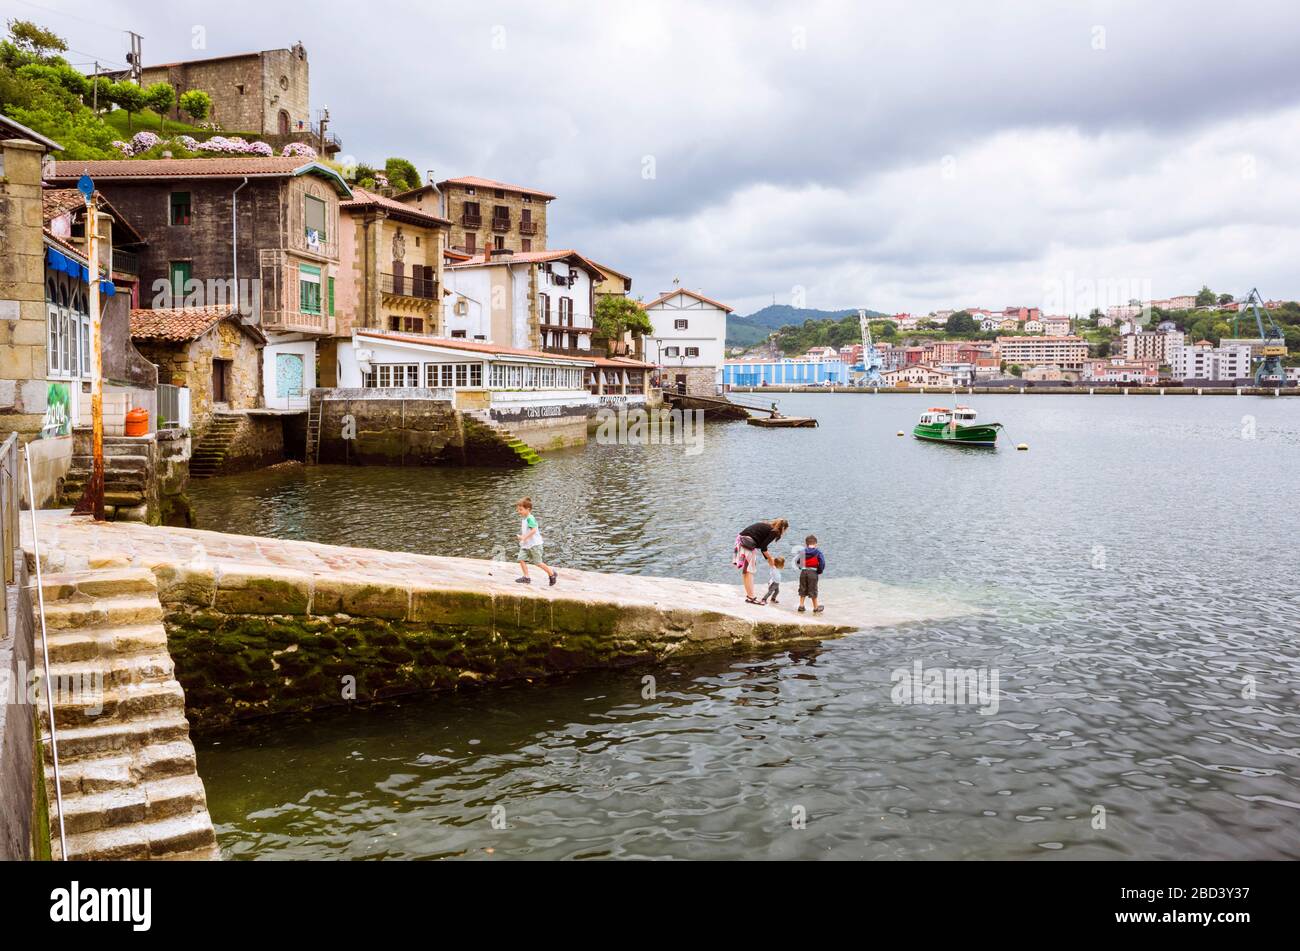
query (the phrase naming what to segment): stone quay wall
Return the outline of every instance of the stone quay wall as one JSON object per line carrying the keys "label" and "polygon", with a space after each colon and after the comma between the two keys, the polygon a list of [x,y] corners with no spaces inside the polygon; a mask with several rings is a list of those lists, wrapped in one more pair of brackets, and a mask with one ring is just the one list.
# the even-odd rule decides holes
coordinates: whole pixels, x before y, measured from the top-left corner
{"label": "stone quay wall", "polygon": [[250,568],[167,564],[155,566],[171,655],[186,696],[187,714],[195,730],[218,728],[252,717],[309,711],[476,683],[534,679],[581,669],[616,668],[661,660],[671,655],[809,641],[837,632],[830,625],[792,624],[786,619],[754,620],[717,610],[641,603],[598,595],[593,598],[502,593],[483,588],[397,583],[335,573],[324,576],[269,566]]}
{"label": "stone quay wall", "polygon": [[447,462],[464,462],[465,435],[460,416],[449,400],[435,398],[432,389],[391,389],[391,396],[377,396],[374,390],[313,390],[312,402],[320,407],[318,462],[371,465],[431,465]]}

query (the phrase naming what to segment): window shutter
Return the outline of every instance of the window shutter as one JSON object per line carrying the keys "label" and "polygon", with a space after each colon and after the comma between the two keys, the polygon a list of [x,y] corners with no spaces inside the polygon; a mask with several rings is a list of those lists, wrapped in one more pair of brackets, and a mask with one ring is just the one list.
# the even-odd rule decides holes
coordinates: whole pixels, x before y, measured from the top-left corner
{"label": "window shutter", "polygon": [[335,279],[331,276],[328,280],[328,312],[330,316],[334,316],[335,310]]}

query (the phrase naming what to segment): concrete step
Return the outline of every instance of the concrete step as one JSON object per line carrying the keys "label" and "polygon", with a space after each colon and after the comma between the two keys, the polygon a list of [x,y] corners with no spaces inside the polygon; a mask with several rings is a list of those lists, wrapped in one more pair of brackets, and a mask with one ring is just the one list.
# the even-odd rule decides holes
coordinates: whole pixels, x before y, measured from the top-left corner
{"label": "concrete step", "polygon": [[[55,721],[60,730],[113,721],[128,723],[137,718],[149,718],[174,710],[184,716],[184,694],[180,684],[173,680],[124,683],[113,686],[104,685],[101,690],[93,690],[87,695],[55,697],[54,709]],[[42,727],[47,728],[48,715],[43,704],[40,709]]]}
{"label": "concrete step", "polygon": [[[70,858],[78,860],[116,860],[162,858],[185,853],[206,854],[216,849],[216,841],[210,818],[205,809],[191,813],[114,828],[68,835],[68,853]],[[56,862],[61,857],[56,824],[52,823],[52,846]]]}
{"label": "concrete step", "polygon": [[78,595],[88,598],[110,597],[131,592],[148,593],[157,592],[156,578],[150,570],[141,568],[122,568],[118,569],[97,569],[92,572],[68,572],[50,573],[43,576],[43,593],[47,606],[56,601],[76,599]]}
{"label": "concrete step", "polygon": [[196,774],[141,782],[133,787],[88,794],[63,795],[65,832],[76,834],[130,824],[159,820],[190,814],[207,806],[203,784]]}
{"label": "concrete step", "polygon": [[[135,750],[115,751],[99,756],[65,760],[61,751],[60,775],[65,796],[71,794],[92,794],[133,787],[141,781],[148,782],[196,774],[195,750],[189,738],[149,745]],[[54,797],[54,781],[52,768],[46,767],[47,798]]]}
{"label": "concrete step", "polygon": [[159,651],[128,653],[106,652],[101,656],[77,661],[51,662],[50,673],[53,678],[62,678],[73,683],[84,682],[89,675],[100,674],[103,678],[103,687],[108,688],[130,684],[141,684],[151,682],[165,682],[174,679],[174,664],[166,649]]}
{"label": "concrete step", "polygon": [[[105,471],[143,471],[149,468],[149,457],[145,455],[114,454],[105,458]],[[93,457],[86,455],[73,455],[71,463],[71,472],[90,472],[93,467]]]}
{"label": "concrete step", "polygon": [[91,601],[62,601],[45,604],[45,615],[47,630],[60,631],[100,627],[123,627],[162,622],[162,609],[156,595],[128,593],[122,596]]}
{"label": "concrete step", "polygon": [[[152,744],[164,744],[189,739],[189,724],[182,711],[170,709],[151,717],[140,718],[130,722],[112,721],[59,729],[58,736],[60,760],[70,762],[85,757],[96,757],[131,752]],[[47,762],[52,762],[47,730],[43,734]]]}
{"label": "concrete step", "polygon": [[49,633],[49,653],[52,666],[88,661],[97,658],[118,655],[149,654],[167,650],[167,636],[162,624],[153,623],[113,628],[91,628]]}

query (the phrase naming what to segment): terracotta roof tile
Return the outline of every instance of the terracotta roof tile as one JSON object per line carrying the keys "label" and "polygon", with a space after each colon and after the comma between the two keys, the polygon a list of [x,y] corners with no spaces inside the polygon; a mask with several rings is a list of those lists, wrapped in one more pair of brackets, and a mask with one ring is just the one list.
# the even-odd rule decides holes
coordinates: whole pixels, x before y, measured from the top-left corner
{"label": "terracotta roof tile", "polygon": [[372,329],[355,329],[354,339],[359,336],[374,338],[489,354],[542,358],[550,360],[566,360],[588,364],[596,362],[596,358],[590,357],[569,356],[564,354],[502,346],[482,341],[474,341],[458,338],[445,338],[402,334]]}
{"label": "terracotta roof tile", "polygon": [[99,160],[91,161],[73,160],[57,161],[46,180],[60,183],[77,181],[84,172],[98,180],[131,180],[169,178],[194,178],[289,177],[311,169],[337,181],[338,185],[347,188],[339,174],[319,161],[296,156],[248,157],[185,158],[183,159]]}
{"label": "terracotta roof tile", "polygon": [[448,225],[452,223],[447,219],[421,211],[412,206],[363,188],[354,186],[352,190],[355,198],[339,203],[342,210],[359,210],[365,208],[376,207],[384,209],[393,215],[416,221],[422,220],[431,226]]}
{"label": "terracotta roof tile", "polygon": [[[130,328],[132,338],[176,342],[188,342],[203,336],[222,320],[235,315],[230,305],[208,307],[186,308],[132,309],[130,313]],[[265,342],[265,337],[258,328],[239,321],[241,328],[261,342]]]}
{"label": "terracotta roof tile", "polygon": [[677,294],[681,293],[717,307],[729,313],[733,312],[733,308],[720,302],[705,296],[697,292],[684,288],[678,288],[660,296],[654,300],[643,305],[647,309],[669,299]]}
{"label": "terracotta roof tile", "polygon": [[439,186],[456,185],[480,188],[488,188],[499,189],[526,194],[552,201],[556,196],[531,188],[475,176],[465,176],[445,180],[439,183]]}
{"label": "terracotta roof tile", "polygon": [[[554,249],[556,250],[533,251],[526,252],[518,251],[493,257],[490,264],[495,265],[513,263],[546,263],[571,258],[575,258],[590,271],[603,277],[603,273],[597,265],[573,249]],[[459,268],[489,266],[489,262],[485,260],[481,254],[477,254],[465,262],[447,265],[448,268]]]}
{"label": "terracotta roof tile", "polygon": [[[43,219],[46,224],[68,212],[83,209],[85,205],[84,198],[76,188],[46,188],[42,190],[42,203]],[[131,224],[100,192],[96,190],[95,195],[98,200],[100,209],[111,216],[116,224],[125,230],[134,242],[144,243],[144,239]]]}

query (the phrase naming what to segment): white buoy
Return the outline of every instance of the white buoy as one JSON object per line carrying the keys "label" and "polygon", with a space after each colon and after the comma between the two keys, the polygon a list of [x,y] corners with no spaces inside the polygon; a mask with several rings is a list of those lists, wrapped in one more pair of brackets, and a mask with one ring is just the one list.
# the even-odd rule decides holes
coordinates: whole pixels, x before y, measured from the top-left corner
{"label": "white buoy", "polygon": [[904,431],[901,430],[897,432],[897,436],[901,437],[905,435]]}
{"label": "white buoy", "polygon": [[1029,448],[1027,443],[1021,443],[1016,446],[1018,451],[1027,451]]}

